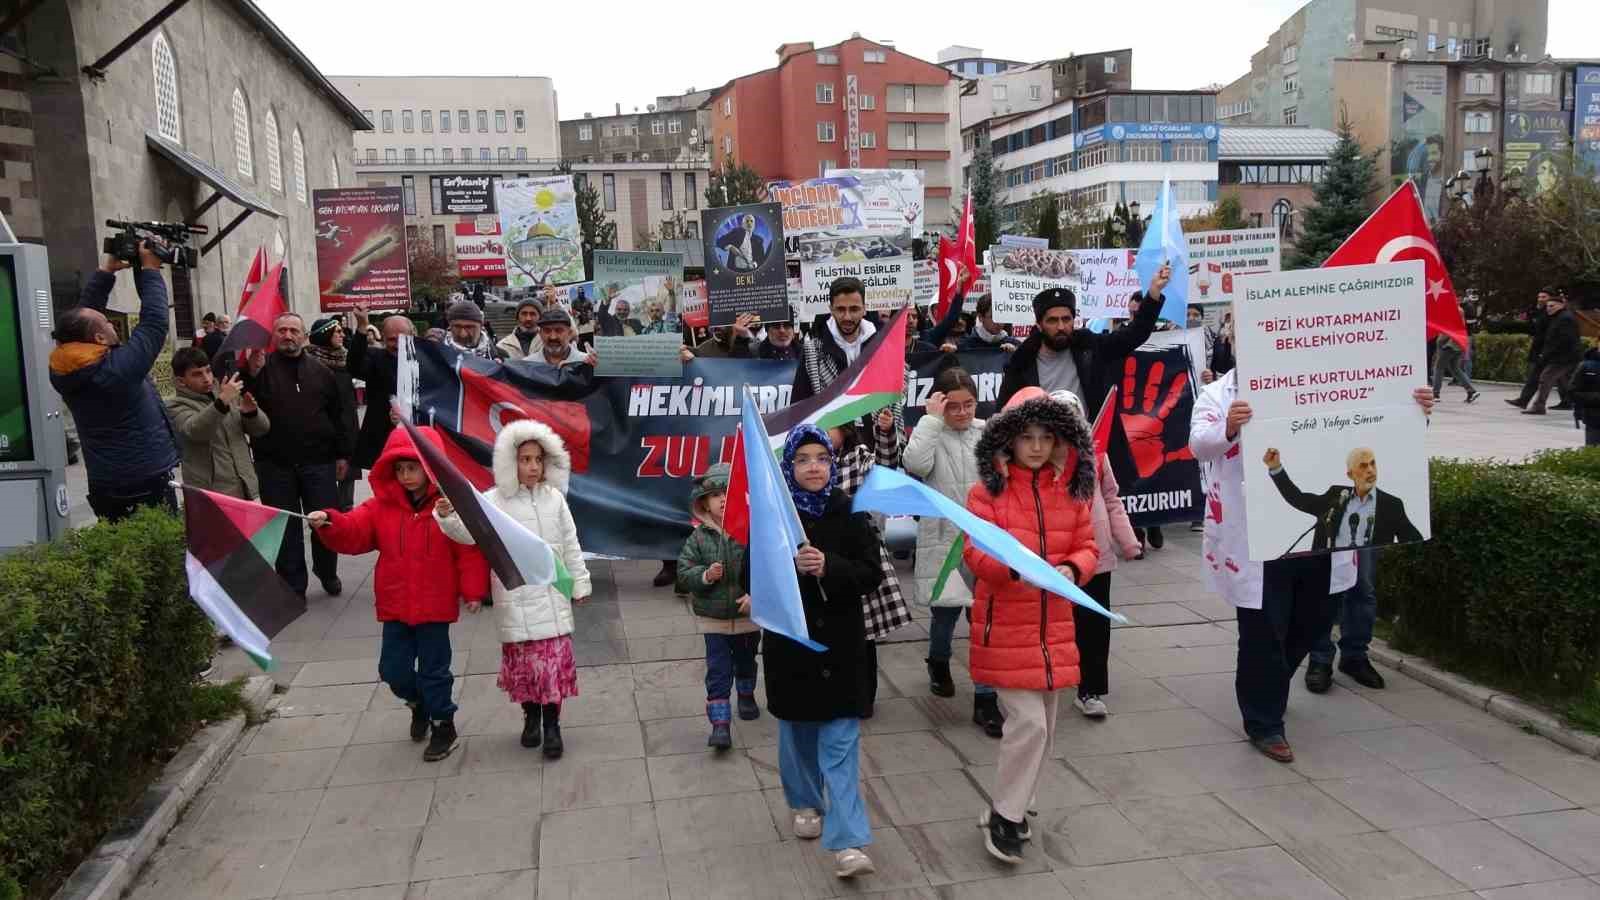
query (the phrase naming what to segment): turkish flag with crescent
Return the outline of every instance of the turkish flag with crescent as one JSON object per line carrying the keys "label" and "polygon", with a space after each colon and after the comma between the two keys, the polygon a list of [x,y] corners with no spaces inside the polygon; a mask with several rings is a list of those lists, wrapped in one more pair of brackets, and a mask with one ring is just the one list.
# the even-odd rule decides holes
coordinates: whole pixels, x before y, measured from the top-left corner
{"label": "turkish flag with crescent", "polygon": [[[494,377],[480,373],[467,366],[458,368],[461,388],[461,434],[492,448],[500,429],[505,423],[520,419],[532,419],[546,424],[561,438],[569,453],[572,473],[581,474],[588,471],[590,459],[591,425],[583,403],[528,396],[514,385]],[[469,472],[469,478],[478,473]]]}
{"label": "turkish flag with crescent", "polygon": [[1324,262],[1323,267],[1380,263],[1416,259],[1424,260],[1425,267],[1426,331],[1429,339],[1442,332],[1464,349],[1469,347],[1464,318],[1449,273],[1443,263],[1430,227],[1427,223],[1419,194],[1414,183],[1408,179],[1342,244]]}
{"label": "turkish flag with crescent", "polygon": [[[956,241],[952,242],[947,238],[941,237],[939,245],[939,294],[934,316],[935,320],[942,320],[957,294],[976,277],[977,269],[974,225],[970,193],[966,199]],[[969,279],[967,285],[958,284],[960,268],[958,263],[965,263]]]}

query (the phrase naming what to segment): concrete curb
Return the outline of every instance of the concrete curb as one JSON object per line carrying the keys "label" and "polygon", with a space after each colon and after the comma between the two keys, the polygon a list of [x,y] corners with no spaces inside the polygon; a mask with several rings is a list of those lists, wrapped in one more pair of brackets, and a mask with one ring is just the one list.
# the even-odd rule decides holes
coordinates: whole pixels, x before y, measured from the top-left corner
{"label": "concrete curb", "polygon": [[1418,657],[1408,656],[1395,651],[1380,639],[1375,638],[1369,648],[1369,655],[1376,661],[1519,728],[1526,728],[1568,749],[1589,757],[1600,758],[1600,736],[1579,732],[1564,726],[1557,717],[1509,694],[1501,693],[1439,668]]}
{"label": "concrete curb", "polygon": [[[54,900],[117,900],[129,886],[132,880],[177,821],[182,811],[228,757],[244,732],[246,716],[238,715],[200,730],[166,766],[160,778],[147,789],[122,823],[106,834],[90,856],[82,862],[54,896]],[[261,715],[273,691],[272,678],[265,676],[249,679],[242,695],[256,715]]]}

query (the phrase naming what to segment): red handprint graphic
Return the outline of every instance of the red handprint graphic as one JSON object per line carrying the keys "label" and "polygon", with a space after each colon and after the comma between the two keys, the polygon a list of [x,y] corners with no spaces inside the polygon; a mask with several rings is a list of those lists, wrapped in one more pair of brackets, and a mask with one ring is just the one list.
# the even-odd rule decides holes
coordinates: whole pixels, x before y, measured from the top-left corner
{"label": "red handprint graphic", "polygon": [[1216,492],[1209,492],[1207,495],[1207,518],[1220,524],[1223,522],[1223,509],[1220,497]]}
{"label": "red handprint graphic", "polygon": [[1131,356],[1125,361],[1121,411],[1119,415],[1138,477],[1148,477],[1160,469],[1166,462],[1194,458],[1187,446],[1171,451],[1166,450],[1164,435],[1166,420],[1182,397],[1189,378],[1188,371],[1180,371],[1166,388],[1165,396],[1160,396],[1166,366],[1159,360],[1152,364],[1145,380],[1145,388],[1141,397],[1136,393],[1137,360]]}

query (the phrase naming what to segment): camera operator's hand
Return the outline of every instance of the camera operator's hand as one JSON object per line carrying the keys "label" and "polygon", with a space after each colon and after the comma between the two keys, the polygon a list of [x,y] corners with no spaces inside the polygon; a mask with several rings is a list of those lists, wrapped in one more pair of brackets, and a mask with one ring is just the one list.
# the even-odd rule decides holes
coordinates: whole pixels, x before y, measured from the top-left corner
{"label": "camera operator's hand", "polygon": [[151,247],[149,241],[141,241],[139,249],[140,262],[141,268],[155,270],[159,270],[162,263]]}
{"label": "camera operator's hand", "polygon": [[129,267],[129,263],[110,254],[105,254],[99,269],[102,271],[113,273]]}

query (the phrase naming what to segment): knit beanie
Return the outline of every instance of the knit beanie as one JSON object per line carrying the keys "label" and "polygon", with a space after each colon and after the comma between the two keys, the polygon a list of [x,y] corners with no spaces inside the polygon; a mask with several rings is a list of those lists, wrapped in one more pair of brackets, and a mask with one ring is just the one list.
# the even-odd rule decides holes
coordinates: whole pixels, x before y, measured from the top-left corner
{"label": "knit beanie", "polygon": [[481,325],[484,321],[484,314],[471,300],[462,300],[451,304],[447,311],[446,322],[465,321],[471,321]]}

